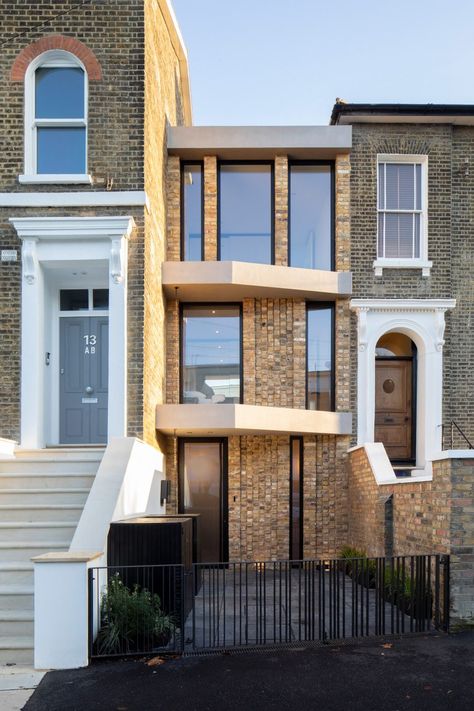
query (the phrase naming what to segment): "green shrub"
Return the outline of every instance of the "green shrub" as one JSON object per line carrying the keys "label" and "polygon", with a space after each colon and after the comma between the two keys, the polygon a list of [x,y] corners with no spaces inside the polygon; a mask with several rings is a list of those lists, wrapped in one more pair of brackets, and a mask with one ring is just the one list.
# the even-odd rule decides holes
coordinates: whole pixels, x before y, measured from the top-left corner
{"label": "green shrub", "polygon": [[98,653],[102,655],[110,655],[123,653],[152,651],[153,647],[165,645],[168,640],[174,624],[171,616],[164,614],[159,596],[151,593],[145,588],[141,588],[136,584],[132,590],[125,586],[118,573],[109,579],[107,592],[102,596],[100,610],[101,625],[96,644]]}

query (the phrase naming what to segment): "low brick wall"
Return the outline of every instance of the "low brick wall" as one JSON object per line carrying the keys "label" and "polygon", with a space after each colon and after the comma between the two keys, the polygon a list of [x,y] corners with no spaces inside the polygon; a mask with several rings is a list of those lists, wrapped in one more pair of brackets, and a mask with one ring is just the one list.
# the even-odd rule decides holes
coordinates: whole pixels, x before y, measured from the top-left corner
{"label": "low brick wall", "polygon": [[[378,485],[364,447],[360,447],[350,453],[349,468],[349,519],[348,544],[364,551],[370,556],[445,553],[451,555],[451,602],[453,619],[471,619],[474,615],[474,459],[443,459],[433,462],[433,480],[428,482],[402,482]],[[391,499],[391,515],[387,514],[387,503]]]}

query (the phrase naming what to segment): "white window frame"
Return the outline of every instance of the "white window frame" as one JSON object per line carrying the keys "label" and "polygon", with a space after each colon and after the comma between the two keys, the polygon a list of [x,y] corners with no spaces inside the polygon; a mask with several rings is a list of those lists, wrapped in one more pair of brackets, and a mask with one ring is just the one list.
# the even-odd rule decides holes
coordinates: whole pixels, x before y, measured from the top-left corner
{"label": "white window frame", "polygon": [[[81,183],[92,184],[91,176],[87,174],[88,134],[88,76],[84,64],[72,53],[62,50],[50,50],[41,54],[30,63],[25,74],[24,91],[24,174],[19,176],[19,183],[49,183],[76,184]],[[41,67],[80,67],[84,73],[84,119],[79,119],[36,119],[35,114],[35,86],[36,70]],[[85,127],[85,174],[38,174],[37,169],[37,128],[43,126],[74,127]]]}
{"label": "white window frame", "polygon": [[[429,277],[432,264],[428,259],[428,156],[413,154],[377,154],[377,163],[376,180],[377,190],[376,199],[377,221],[377,234],[376,239],[377,257],[373,264],[375,276],[381,277],[384,269],[390,268],[401,269],[421,269],[423,277]],[[422,195],[421,210],[397,211],[410,213],[417,212],[421,215],[420,240],[420,256],[411,258],[390,258],[378,256],[379,234],[379,224],[378,215],[387,211],[379,209],[379,166],[383,163],[395,163],[413,165],[417,164],[421,165],[421,187]]]}

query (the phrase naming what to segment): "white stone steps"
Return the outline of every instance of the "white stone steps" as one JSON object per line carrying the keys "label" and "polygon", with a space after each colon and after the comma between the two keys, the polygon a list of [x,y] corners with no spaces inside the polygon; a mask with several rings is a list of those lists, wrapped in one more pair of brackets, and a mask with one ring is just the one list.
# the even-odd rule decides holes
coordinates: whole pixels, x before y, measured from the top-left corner
{"label": "white stone steps", "polygon": [[79,504],[82,509],[90,490],[88,487],[75,487],[38,488],[18,488],[0,489],[0,504],[21,504],[26,506],[29,504],[54,504],[58,503],[67,504]]}
{"label": "white stone steps", "polygon": [[32,665],[34,656],[33,649],[34,647],[33,636],[28,635],[24,636],[18,635],[8,637],[0,637],[0,664],[7,664],[11,663],[18,664]]}
{"label": "white stone steps", "polygon": [[54,522],[58,520],[65,522],[68,521],[77,523],[83,509],[83,505],[65,504],[0,504],[0,521],[5,523],[18,521],[19,522],[42,522],[47,521]]}
{"label": "white stone steps", "polygon": [[0,610],[33,610],[34,606],[34,585],[16,585],[0,585]]}
{"label": "white stone steps", "polygon": [[30,522],[24,521],[9,521],[5,522],[0,522],[0,542],[21,542],[36,538],[47,532],[48,539],[53,540],[68,540],[68,545],[74,534],[76,523],[69,521],[34,521]]}
{"label": "white stone steps", "polygon": [[0,609],[0,639],[6,637],[11,637],[16,635],[28,637],[33,637],[34,633],[34,615],[33,610],[22,610]]}
{"label": "white stone steps", "polygon": [[4,562],[0,563],[0,585],[15,584],[28,584],[32,585],[34,578],[34,569],[32,561],[12,561],[6,563]]}
{"label": "white stone steps", "polygon": [[5,563],[9,562],[30,561],[32,557],[48,552],[59,551],[65,551],[69,549],[70,540],[50,540],[38,539],[36,540],[14,541],[6,542],[0,540],[0,560]]}
{"label": "white stone steps", "polygon": [[74,488],[86,488],[90,489],[96,474],[89,471],[77,472],[72,472],[56,471],[58,472],[18,471],[8,472],[0,472],[0,490],[6,491],[11,488],[16,489],[22,488],[26,490],[30,488],[39,488],[39,484],[45,490],[52,488],[66,488],[70,485]]}

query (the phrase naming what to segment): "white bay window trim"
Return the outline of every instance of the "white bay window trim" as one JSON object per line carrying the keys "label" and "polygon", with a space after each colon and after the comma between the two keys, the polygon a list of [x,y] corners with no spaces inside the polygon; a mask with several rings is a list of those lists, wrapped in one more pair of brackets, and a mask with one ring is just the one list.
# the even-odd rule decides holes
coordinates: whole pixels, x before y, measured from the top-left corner
{"label": "white bay window trim", "polygon": [[[377,203],[377,236],[376,240],[377,248],[377,257],[373,264],[375,277],[381,277],[384,269],[420,269],[423,277],[429,277],[432,264],[428,259],[428,156],[416,154],[377,154]],[[383,208],[380,207],[380,165],[392,163],[411,165],[415,168],[416,164],[421,166],[421,205],[417,210],[415,202],[413,209],[388,209],[384,200]],[[405,257],[388,257],[378,252],[381,239],[380,231],[379,216],[389,213],[415,215],[420,215],[419,244],[419,256]],[[415,221],[413,228],[413,251],[415,254]],[[416,191],[416,179],[414,182]]]}
{"label": "white bay window trim", "polygon": [[[88,136],[88,76],[84,64],[73,54],[64,50],[49,50],[36,57],[29,65],[25,74],[24,89],[24,173],[18,177],[20,184],[36,183],[51,184],[92,184],[92,178],[87,172]],[[80,67],[84,73],[84,118],[64,118],[58,119],[50,118],[44,119],[35,117],[35,93],[36,71],[39,67],[44,68],[73,67]],[[41,127],[85,127],[85,174],[40,174],[37,170],[37,130]]]}

